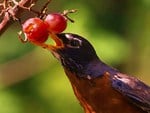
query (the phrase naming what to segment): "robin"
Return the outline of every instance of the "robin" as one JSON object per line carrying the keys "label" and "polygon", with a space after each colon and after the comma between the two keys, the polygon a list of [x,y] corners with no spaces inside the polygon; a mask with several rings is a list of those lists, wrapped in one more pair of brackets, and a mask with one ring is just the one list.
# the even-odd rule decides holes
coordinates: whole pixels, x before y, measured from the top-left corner
{"label": "robin", "polygon": [[134,77],[129,76],[126,74],[124,74],[102,62],[98,57],[92,45],[84,38],[76,34],[68,33],[62,33],[56,35],[52,34],[52,39],[56,42],[56,46],[50,45],[46,45],[45,48],[49,50],[61,63],[67,76],[69,79],[75,94],[81,105],[84,109],[85,113],[150,113],[150,86],[147,85],[141,81]]}

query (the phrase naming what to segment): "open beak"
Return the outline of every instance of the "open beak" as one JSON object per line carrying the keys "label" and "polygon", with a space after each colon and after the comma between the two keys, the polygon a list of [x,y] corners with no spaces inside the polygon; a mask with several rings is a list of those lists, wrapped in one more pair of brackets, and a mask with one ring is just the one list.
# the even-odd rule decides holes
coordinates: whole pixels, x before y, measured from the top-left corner
{"label": "open beak", "polygon": [[64,46],[62,41],[58,36],[58,35],[52,33],[51,35],[50,33],[50,38],[54,40],[56,45],[55,46],[56,48],[60,48]]}
{"label": "open beak", "polygon": [[54,40],[55,44],[55,45],[48,44],[44,43],[40,44],[42,43],[33,43],[44,48],[52,52],[54,52],[58,50],[59,49],[64,47],[63,41],[55,34],[51,33],[52,34],[49,34],[51,39]]}

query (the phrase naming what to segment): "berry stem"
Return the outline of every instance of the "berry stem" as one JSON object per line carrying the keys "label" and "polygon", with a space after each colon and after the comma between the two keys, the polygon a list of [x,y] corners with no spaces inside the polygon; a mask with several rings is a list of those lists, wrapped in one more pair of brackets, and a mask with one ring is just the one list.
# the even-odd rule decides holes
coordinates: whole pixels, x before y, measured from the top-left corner
{"label": "berry stem", "polygon": [[64,10],[62,14],[64,16],[71,22],[74,23],[74,20],[69,17],[68,16],[69,13],[74,13],[78,10],[77,9],[73,9],[71,10]]}
{"label": "berry stem", "polygon": [[27,43],[28,41],[28,39],[26,35],[25,36],[24,40],[21,35],[22,35],[22,31],[20,31],[19,33],[18,31],[18,36],[19,40],[23,43]]}

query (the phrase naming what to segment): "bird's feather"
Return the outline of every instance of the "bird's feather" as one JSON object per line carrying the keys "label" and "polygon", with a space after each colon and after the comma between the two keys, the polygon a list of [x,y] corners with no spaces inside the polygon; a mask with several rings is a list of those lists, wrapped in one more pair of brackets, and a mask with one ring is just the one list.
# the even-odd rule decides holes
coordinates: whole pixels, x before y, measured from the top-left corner
{"label": "bird's feather", "polygon": [[150,113],[150,87],[144,84],[144,83],[137,79],[133,77],[131,77],[121,73],[117,73],[116,75],[112,76],[112,87],[119,91],[120,93],[129,99],[129,101],[130,101],[145,111],[149,113]]}

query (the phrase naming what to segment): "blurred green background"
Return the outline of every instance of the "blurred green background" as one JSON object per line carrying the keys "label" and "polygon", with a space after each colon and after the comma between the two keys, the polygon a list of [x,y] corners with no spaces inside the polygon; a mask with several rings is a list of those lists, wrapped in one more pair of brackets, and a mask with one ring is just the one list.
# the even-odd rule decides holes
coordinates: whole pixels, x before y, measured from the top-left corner
{"label": "blurred green background", "polygon": [[[64,1],[57,0],[53,0],[49,6],[49,12],[60,12],[66,9],[78,9],[78,12],[70,15],[71,18],[75,20],[75,23],[68,23],[68,27],[65,32],[69,32],[76,33],[80,35],[85,37],[92,43],[101,59],[110,65],[122,71],[131,75],[135,75],[146,83],[150,85],[150,75],[149,77],[150,69],[150,60],[149,62],[150,54],[150,1],[148,0],[88,0],[76,1],[62,0]],[[63,69],[58,61],[54,59],[50,52],[39,47],[37,47],[29,43],[23,45],[17,38],[17,33],[21,28],[18,23],[14,23],[0,38],[0,107],[0,113],[82,113],[83,111],[79,104],[74,95],[70,84],[66,76],[63,71]],[[34,17],[33,13],[25,12],[21,16],[22,20],[29,18]],[[39,10],[45,2],[39,0],[34,8]]]}

